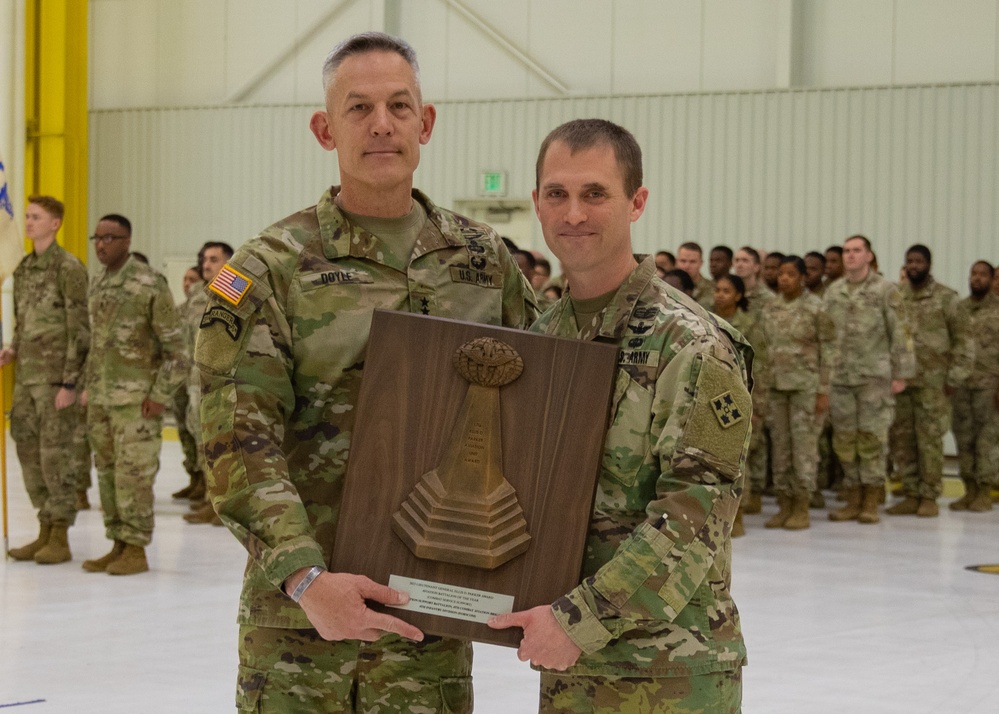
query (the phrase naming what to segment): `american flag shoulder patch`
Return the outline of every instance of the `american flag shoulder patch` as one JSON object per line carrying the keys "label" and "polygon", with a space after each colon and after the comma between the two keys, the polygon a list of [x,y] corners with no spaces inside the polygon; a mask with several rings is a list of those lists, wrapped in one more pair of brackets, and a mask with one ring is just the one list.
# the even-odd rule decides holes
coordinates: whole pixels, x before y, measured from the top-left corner
{"label": "american flag shoulder patch", "polygon": [[233,305],[238,305],[242,298],[253,284],[252,280],[226,264],[220,271],[209,286],[211,290]]}

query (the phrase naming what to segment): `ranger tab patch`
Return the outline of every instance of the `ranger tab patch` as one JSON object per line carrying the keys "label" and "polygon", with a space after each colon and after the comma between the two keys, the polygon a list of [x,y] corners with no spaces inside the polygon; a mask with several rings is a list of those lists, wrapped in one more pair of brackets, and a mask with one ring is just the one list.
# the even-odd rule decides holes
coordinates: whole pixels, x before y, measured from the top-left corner
{"label": "ranger tab patch", "polygon": [[215,323],[223,323],[226,332],[235,342],[239,337],[242,327],[240,319],[233,313],[225,307],[215,306],[209,308],[205,313],[200,324],[201,329],[206,328]]}
{"label": "ranger tab patch", "polygon": [[735,402],[730,391],[727,391],[711,400],[711,406],[718,421],[722,428],[726,429],[740,422],[744,419],[744,415]]}
{"label": "ranger tab patch", "polygon": [[238,305],[242,298],[253,284],[252,280],[226,264],[221,270],[209,286],[211,290],[233,305]]}

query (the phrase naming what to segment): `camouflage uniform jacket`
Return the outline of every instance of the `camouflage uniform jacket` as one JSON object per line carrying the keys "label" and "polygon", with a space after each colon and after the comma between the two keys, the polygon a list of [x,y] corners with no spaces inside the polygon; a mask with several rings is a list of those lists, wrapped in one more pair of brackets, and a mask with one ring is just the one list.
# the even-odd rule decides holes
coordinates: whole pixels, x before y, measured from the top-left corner
{"label": "camouflage uniform jacket", "polygon": [[764,333],[762,312],[752,312],[738,308],[735,314],[727,322],[743,336],[753,349],[753,358],[751,366],[752,386],[753,416],[757,424],[762,424],[761,420],[765,417],[767,399],[770,386],[770,374],[767,368],[768,360],[768,351]]}
{"label": "camouflage uniform jacket", "polygon": [[561,625],[584,653],[568,674],[638,676],[682,676],[737,669],[746,658],[738,611],[731,596],[731,528],[742,492],[742,478],[750,432],[751,407],[744,356],[752,350],[732,329],[717,321],[656,278],[654,260],[648,256],[618,290],[599,323],[578,332],[570,300],[566,295],[540,318],[531,331],[620,345],[617,379],[580,584],[551,606]]}
{"label": "camouflage uniform jacket", "polygon": [[219,516],[248,551],[238,622],[266,627],[311,628],[304,611],[280,590],[284,580],[301,567],[330,566],[371,318],[377,307],[525,329],[537,315],[533,291],[493,229],[437,207],[417,191],[413,195],[427,209],[427,221],[406,264],[388,264],[392,252],[377,237],[350,223],[333,202],[338,188],[326,191],[317,205],[287,217],[242,246],[213,281],[213,289],[233,270],[244,276],[238,299],[212,293],[194,351],[202,382],[201,414],[210,493]]}
{"label": "camouflage uniform jacket", "polygon": [[776,294],[759,278],[753,288],[747,290],[745,296],[749,304],[747,310],[750,314],[759,315],[770,301],[776,298]]}
{"label": "camouflage uniform jacket", "polygon": [[164,277],[130,256],[118,271],[110,273],[105,269],[95,277],[90,287],[89,306],[92,333],[91,346],[87,361],[87,389],[90,402],[102,406],[118,406],[140,404],[147,398],[161,404],[170,404],[174,393],[187,377],[188,362],[185,352],[183,334],[171,293]]}
{"label": "camouflage uniform jacket", "polygon": [[829,284],[824,300],[825,308],[836,328],[836,362],[833,366],[830,383],[835,385],[858,386],[872,379],[911,379],[916,371],[911,335],[902,310],[901,297],[896,286],[871,269],[864,280],[855,284],[844,278]]}
{"label": "camouflage uniform jacket", "polygon": [[714,283],[713,281],[699,274],[694,281],[695,285],[693,295],[695,301],[707,310],[712,310],[714,305]]}
{"label": "camouflage uniform jacket", "polygon": [[968,328],[972,335],[973,344],[972,349],[974,361],[970,374],[964,386],[973,389],[984,389],[999,390],[999,296],[990,291],[981,301],[975,301],[970,297],[961,300],[958,305],[958,309],[961,314],[960,322]]}
{"label": "camouflage uniform jacket", "polygon": [[958,309],[959,297],[955,291],[936,282],[933,278],[929,277],[926,286],[915,291],[909,283],[902,284],[900,291],[908,325],[911,327],[916,361],[916,373],[906,386],[940,388],[945,385],[956,388],[966,381],[970,374],[974,358],[971,336]]}
{"label": "camouflage uniform jacket", "polygon": [[836,340],[834,324],[826,313],[821,299],[806,290],[791,302],[780,296],[767,304],[763,314],[763,326],[768,347],[768,358],[769,382],[774,389],[807,391],[819,394],[828,394],[831,368],[835,361]]}
{"label": "camouflage uniform jacket", "polygon": [[87,312],[87,271],[78,259],[54,242],[40,255],[31,252],[21,260],[13,275],[15,328],[11,345],[17,356],[16,383],[27,385],[46,384],[50,385],[65,384],[79,385],[82,380],[82,371],[89,345],[90,333]]}

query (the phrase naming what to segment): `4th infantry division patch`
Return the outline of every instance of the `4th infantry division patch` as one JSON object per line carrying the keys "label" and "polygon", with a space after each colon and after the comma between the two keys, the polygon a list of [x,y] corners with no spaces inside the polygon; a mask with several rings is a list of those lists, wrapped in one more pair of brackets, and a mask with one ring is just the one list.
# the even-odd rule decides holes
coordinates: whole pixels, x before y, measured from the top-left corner
{"label": "4th infantry division patch", "polygon": [[744,420],[744,416],[729,391],[711,399],[711,405],[717,419],[722,428],[726,429]]}
{"label": "4th infantry division patch", "polygon": [[236,307],[252,285],[252,280],[248,278],[226,264],[221,270],[209,286],[211,290]]}

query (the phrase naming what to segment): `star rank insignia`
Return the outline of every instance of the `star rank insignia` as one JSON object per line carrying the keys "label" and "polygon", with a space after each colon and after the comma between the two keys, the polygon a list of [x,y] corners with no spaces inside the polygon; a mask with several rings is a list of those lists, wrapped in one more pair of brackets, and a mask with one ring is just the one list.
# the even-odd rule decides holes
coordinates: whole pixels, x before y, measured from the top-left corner
{"label": "star rank insignia", "polygon": [[730,392],[725,392],[711,400],[712,408],[717,419],[722,428],[726,429],[738,423],[744,419],[744,414],[735,402]]}

